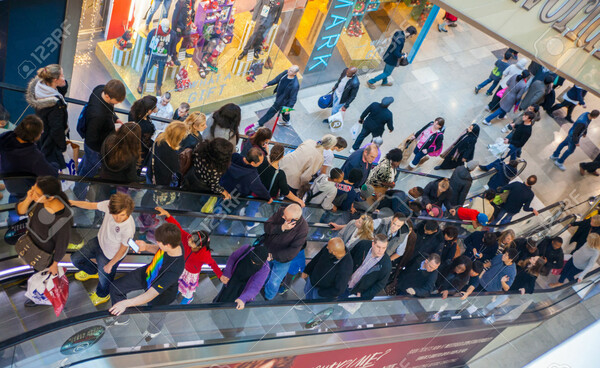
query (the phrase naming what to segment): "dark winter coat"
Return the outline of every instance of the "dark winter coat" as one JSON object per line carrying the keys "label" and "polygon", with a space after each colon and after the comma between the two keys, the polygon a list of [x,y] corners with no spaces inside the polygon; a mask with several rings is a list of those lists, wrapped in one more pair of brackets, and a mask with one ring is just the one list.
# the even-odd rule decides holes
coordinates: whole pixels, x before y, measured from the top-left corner
{"label": "dark winter coat", "polygon": [[497,159],[492,167],[498,170],[492,176],[488,182],[488,188],[495,190],[500,187],[507,185],[518,173],[518,169],[511,166],[505,163],[501,159]]}
{"label": "dark winter coat", "polygon": [[420,257],[407,267],[407,269],[400,275],[396,289],[399,295],[406,295],[406,289],[410,288],[414,289],[416,297],[427,297],[434,290],[436,281],[438,277],[438,269],[432,272],[428,272],[420,269],[422,263],[425,258]]}
{"label": "dark winter coat", "polygon": [[100,85],[95,87],[89,99],[86,109],[85,117],[86,123],[86,131],[84,139],[84,144],[94,151],[99,153],[103,142],[111,133],[115,131],[115,122],[117,121],[117,117],[114,112],[114,106],[105,102],[101,96],[105,85]]}
{"label": "dark winter coat", "polygon": [[[365,273],[351,291],[351,294],[361,293],[361,298],[370,299],[374,298],[386,285],[392,268],[390,257],[385,252],[381,260]],[[352,271],[355,272],[362,264],[372,246],[372,241],[368,240],[362,240],[355,245],[351,251],[354,266]]]}
{"label": "dark winter coat", "polygon": [[438,185],[441,179],[430,182],[426,185],[422,197],[422,203],[425,207],[428,204],[436,205],[441,207],[443,205],[448,209],[452,208],[451,199],[453,195],[453,190],[452,186],[438,196]]}
{"label": "dark winter coat", "polygon": [[465,202],[473,180],[471,176],[470,171],[464,166],[458,166],[453,172],[450,178],[449,182],[452,193],[450,198],[450,202],[451,206],[462,206]]}
{"label": "dark winter coat", "polygon": [[444,239],[442,231],[438,230],[435,234],[425,234],[424,228],[425,222],[423,221],[416,226],[415,233],[417,237],[416,239],[415,250],[412,257],[413,262],[419,257],[426,258],[429,254],[434,253],[441,255],[444,243]]}
{"label": "dark winter coat", "polygon": [[284,232],[280,229],[285,221],[282,216],[285,208],[280,208],[276,213],[271,216],[264,225],[264,231],[265,237],[264,244],[272,255],[275,260],[283,263],[288,262],[297,256],[305,243],[308,233],[308,225],[305,219],[301,216],[293,228]]}
{"label": "dark winter coat", "polygon": [[[358,91],[360,86],[360,83],[357,75],[355,74],[346,84],[339,103],[344,105],[346,110],[356,97]],[[342,72],[338,80],[331,91],[335,91],[342,79],[346,76],[347,68],[345,68]]]}
{"label": "dark winter coat", "polygon": [[399,30],[394,33],[391,42],[383,56],[383,60],[386,64],[391,65],[395,67],[399,66],[402,55],[405,42],[405,34],[403,30]]}
{"label": "dark winter coat", "polygon": [[[294,107],[297,100],[297,96],[299,89],[299,82],[296,76],[292,79],[287,78],[287,71],[284,71],[274,78],[267,83],[268,86],[276,85],[276,86],[273,92],[276,95],[274,105],[275,106],[284,107],[282,106],[290,107]],[[281,83],[286,85],[282,88],[280,88]],[[283,80],[285,78],[288,80]]]}
{"label": "dark winter coat", "polygon": [[534,198],[534,194],[530,186],[520,182],[514,182],[509,184],[502,188],[501,193],[505,190],[509,190],[510,192],[505,202],[501,206],[506,212],[512,214],[516,214],[520,212],[521,208],[525,211],[530,212],[534,210],[530,206],[531,202]]}
{"label": "dark winter coat", "polygon": [[245,163],[243,157],[238,153],[233,153],[232,158],[231,165],[221,178],[220,183],[229,193],[233,193],[235,189],[241,196],[245,197],[251,194],[259,198],[267,200],[271,198],[268,191],[265,187],[260,179],[257,169],[254,167]]}
{"label": "dark winter coat", "polygon": [[451,169],[463,164],[463,158],[467,162],[472,160],[474,157],[475,148],[480,131],[479,125],[473,123],[473,128],[471,132],[467,131],[461,135],[445,154],[445,159],[441,166],[442,169]]}
{"label": "dark winter coat", "polygon": [[393,117],[392,113],[388,108],[388,107],[379,102],[373,102],[364,110],[360,117],[360,120],[363,121],[363,127],[371,132],[374,137],[381,136],[383,135],[386,124],[390,131],[394,131],[393,122]]}
{"label": "dark winter coat", "polygon": [[353,261],[350,254],[346,249],[346,255],[339,260],[330,254],[325,245],[319,252],[306,266],[304,272],[309,275],[312,286],[318,290],[319,297],[328,298],[334,298],[342,295],[347,288],[348,284],[353,272]]}
{"label": "dark winter coat", "polygon": [[36,77],[29,83],[26,94],[26,100],[35,110],[37,116],[41,118],[44,124],[44,129],[41,138],[38,143],[39,148],[49,162],[56,164],[59,169],[65,169],[66,165],[63,154],[67,147],[67,139],[69,131],[67,106],[63,99],[68,89],[68,84],[63,87],[57,87],[57,91],[61,94],[63,98],[57,96],[39,99],[35,95],[35,88],[36,84],[42,82]]}

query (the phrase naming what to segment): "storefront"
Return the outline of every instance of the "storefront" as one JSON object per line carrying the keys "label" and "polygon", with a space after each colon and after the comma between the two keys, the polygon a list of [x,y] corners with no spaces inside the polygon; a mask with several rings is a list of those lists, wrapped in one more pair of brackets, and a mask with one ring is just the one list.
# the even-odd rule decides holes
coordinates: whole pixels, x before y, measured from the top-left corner
{"label": "storefront", "polygon": [[[418,16],[412,15],[417,7],[429,3],[419,1],[416,5],[407,0],[396,2],[371,0],[202,0],[83,0],[80,25],[88,24],[90,29],[80,33],[74,65],[72,96],[84,99],[86,89],[76,84],[89,85],[105,76],[122,80],[128,88],[127,102],[131,103],[143,95],[171,92],[173,107],[187,101],[194,110],[210,112],[229,102],[241,104],[261,99],[270,94],[261,88],[269,80],[292,65],[299,65],[301,81],[306,74],[318,74],[318,84],[334,80],[345,66],[358,66],[363,71],[379,68],[382,54],[389,43],[392,34],[399,28],[420,24],[420,18],[425,12],[422,7]],[[99,33],[96,24],[103,24]],[[410,40],[405,48],[410,49]],[[315,67],[315,60],[321,64]]]}

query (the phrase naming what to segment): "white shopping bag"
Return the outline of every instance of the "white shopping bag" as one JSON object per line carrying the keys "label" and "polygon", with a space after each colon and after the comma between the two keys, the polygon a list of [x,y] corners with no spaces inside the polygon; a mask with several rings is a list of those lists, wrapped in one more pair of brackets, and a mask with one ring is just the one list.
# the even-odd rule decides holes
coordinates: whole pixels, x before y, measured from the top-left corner
{"label": "white shopping bag", "polygon": [[[62,153],[66,164],[66,168],[60,170],[60,174],[69,175],[73,176],[77,175],[76,170],[76,164],[75,159],[76,161],[75,153],[71,144],[67,142],[66,150]],[[67,181],[63,180],[61,184],[63,192],[73,188],[75,183],[74,181]]]}
{"label": "white shopping bag", "polygon": [[494,144],[492,144],[488,145],[488,150],[497,158],[502,158],[504,155],[509,146],[509,144],[504,143],[504,138],[497,138]]}
{"label": "white shopping bag", "polygon": [[340,131],[342,129],[343,125],[343,112],[340,110],[335,114],[329,117],[328,120],[331,133],[336,133]]}
{"label": "white shopping bag", "polygon": [[362,128],[362,125],[358,123],[356,123],[352,126],[351,131],[352,139],[353,141],[356,140]]}
{"label": "white shopping bag", "polygon": [[46,297],[44,294],[46,287],[47,282],[53,277],[47,269],[46,269],[32,275],[27,282],[27,290],[25,296],[36,304],[43,305],[52,305],[50,301]]}

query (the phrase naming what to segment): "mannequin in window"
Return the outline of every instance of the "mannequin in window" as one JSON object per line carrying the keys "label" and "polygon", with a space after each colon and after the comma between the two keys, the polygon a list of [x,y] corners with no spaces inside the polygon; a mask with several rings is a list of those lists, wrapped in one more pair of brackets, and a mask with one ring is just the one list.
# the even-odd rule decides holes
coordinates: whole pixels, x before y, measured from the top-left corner
{"label": "mannequin in window", "polygon": [[175,49],[176,33],[170,27],[170,23],[168,19],[162,19],[158,27],[154,29],[148,34],[145,53],[148,57],[144,66],[137,90],[138,93],[142,94],[145,80],[148,73],[156,63],[158,66],[158,71],[156,81],[156,96],[162,95],[161,91],[164,69],[168,61],[168,57],[171,56],[172,60],[175,65],[181,65],[177,59]]}
{"label": "mannequin in window", "polygon": [[253,10],[252,20],[255,22],[254,31],[248,40],[242,52],[238,57],[238,60],[242,60],[248,53],[251,48],[254,50],[254,57],[259,58],[263,41],[267,36],[272,26],[278,23],[283,7],[283,0],[257,0],[257,4]]}

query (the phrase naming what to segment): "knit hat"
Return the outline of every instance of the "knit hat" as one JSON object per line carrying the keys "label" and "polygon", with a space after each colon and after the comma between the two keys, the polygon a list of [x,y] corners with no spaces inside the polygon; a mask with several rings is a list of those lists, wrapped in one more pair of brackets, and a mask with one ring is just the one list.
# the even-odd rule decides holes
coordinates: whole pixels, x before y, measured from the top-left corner
{"label": "knit hat", "polygon": [[476,169],[479,165],[479,162],[477,161],[471,160],[473,161],[469,161],[466,165],[466,168],[470,171],[472,171]]}
{"label": "knit hat", "polygon": [[428,211],[428,215],[435,218],[439,218],[443,217],[443,213],[442,209],[438,206],[433,205],[431,209],[431,210]]}
{"label": "knit hat", "polygon": [[488,221],[489,220],[487,215],[484,213],[479,213],[477,216],[477,222],[484,226],[487,225]]}
{"label": "knit hat", "polygon": [[387,106],[391,105],[394,101],[394,98],[392,97],[384,97],[382,100],[381,104],[387,107]]}
{"label": "knit hat", "polygon": [[361,188],[361,190],[360,194],[362,198],[367,199],[374,195],[375,191],[373,186],[368,184],[363,184]]}

